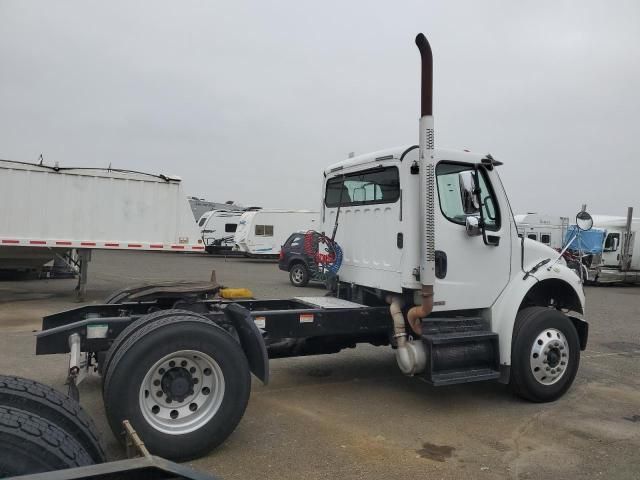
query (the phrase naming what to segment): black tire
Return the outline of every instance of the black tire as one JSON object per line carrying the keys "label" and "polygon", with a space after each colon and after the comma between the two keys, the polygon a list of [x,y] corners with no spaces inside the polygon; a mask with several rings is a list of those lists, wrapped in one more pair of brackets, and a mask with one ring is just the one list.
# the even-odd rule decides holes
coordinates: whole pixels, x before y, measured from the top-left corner
{"label": "black tire", "polygon": [[[512,340],[512,359],[510,385],[515,394],[532,402],[547,402],[556,400],[560,397],[570,388],[578,371],[580,358],[580,341],[575,327],[569,318],[558,310],[542,307],[529,307],[520,311],[516,318]],[[534,351],[535,344],[543,341],[538,336],[548,336],[553,339],[551,332],[559,332],[564,338],[558,342],[564,349],[558,350],[551,345],[549,356],[545,353],[541,356]],[[546,364],[538,374],[533,373],[532,357]],[[549,377],[542,377],[556,383],[545,384],[534,375],[546,375],[545,370],[550,370]],[[562,368],[562,374],[555,372],[558,367]],[[554,380],[553,374],[558,374],[558,380]],[[566,353],[565,344],[570,352]]]}
{"label": "black tire", "polygon": [[94,464],[91,457],[79,442],[66,432],[48,420],[30,412],[0,405],[0,477],[6,477],[51,471]]}
{"label": "black tire", "polygon": [[310,275],[308,269],[304,264],[300,262],[296,262],[290,266],[289,272],[289,276],[291,284],[297,287],[303,287],[308,284]]}
{"label": "black tire", "polygon": [[56,390],[44,384],[20,377],[0,375],[0,406],[14,408],[30,412],[39,416],[58,426],[76,439],[90,455],[94,463],[101,463],[106,461],[106,456],[100,440],[95,424],[79,403]]}
{"label": "black tire", "polygon": [[102,375],[102,385],[104,393],[104,380],[106,376],[113,357],[122,344],[133,334],[141,328],[164,318],[182,316],[193,316],[197,318],[202,318],[202,316],[186,310],[174,309],[168,309],[150,313],[141,317],[126,327],[116,338],[106,353],[104,359],[99,367],[100,374]]}
{"label": "black tire", "polygon": [[[240,346],[228,333],[205,318],[195,318],[191,316],[166,317],[146,325],[129,337],[116,352],[106,375],[104,385],[104,404],[109,423],[116,437],[122,441],[122,420],[128,419],[144,441],[151,453],[174,460],[181,461],[196,458],[205,454],[223,442],[233,431],[244,414],[249,398],[251,382],[247,360]],[[205,420],[194,431],[166,433],[145,418],[145,414],[151,416],[150,410],[143,411],[141,404],[145,398],[142,387],[148,373],[153,373],[154,367],[161,360],[182,351],[195,351],[214,360],[224,381],[224,391],[219,404],[212,417]],[[154,390],[165,389],[161,387],[150,387],[152,396]],[[192,385],[192,392],[198,388]]]}

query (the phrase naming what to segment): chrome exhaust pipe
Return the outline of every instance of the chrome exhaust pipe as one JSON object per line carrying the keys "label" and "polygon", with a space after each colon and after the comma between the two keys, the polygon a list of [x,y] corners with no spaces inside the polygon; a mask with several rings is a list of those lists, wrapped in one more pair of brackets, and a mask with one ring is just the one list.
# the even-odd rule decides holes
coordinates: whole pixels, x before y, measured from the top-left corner
{"label": "chrome exhaust pipe", "polygon": [[434,206],[435,174],[434,141],[433,96],[433,59],[432,52],[429,42],[423,34],[419,33],[415,40],[421,56],[421,115],[419,123],[419,160],[420,196],[423,209],[421,217],[420,266],[420,279],[422,286],[421,296],[423,304],[411,308],[408,313],[408,320],[412,328],[417,334],[421,334],[421,319],[429,315],[433,308],[433,295],[435,279],[435,210]]}

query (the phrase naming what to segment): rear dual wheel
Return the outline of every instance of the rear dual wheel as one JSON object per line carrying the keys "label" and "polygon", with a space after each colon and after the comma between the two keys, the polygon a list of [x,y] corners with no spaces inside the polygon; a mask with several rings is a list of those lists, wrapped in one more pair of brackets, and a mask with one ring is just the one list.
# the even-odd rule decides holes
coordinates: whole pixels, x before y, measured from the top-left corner
{"label": "rear dual wheel", "polygon": [[127,418],[145,442],[151,453],[174,460],[186,460],[201,456],[220,444],[231,434],[244,414],[250,393],[250,378],[247,360],[239,344],[230,334],[207,319],[193,315],[166,316],[144,324],[123,341],[113,355],[104,379],[103,397],[108,420],[115,435],[122,440],[122,421]]}

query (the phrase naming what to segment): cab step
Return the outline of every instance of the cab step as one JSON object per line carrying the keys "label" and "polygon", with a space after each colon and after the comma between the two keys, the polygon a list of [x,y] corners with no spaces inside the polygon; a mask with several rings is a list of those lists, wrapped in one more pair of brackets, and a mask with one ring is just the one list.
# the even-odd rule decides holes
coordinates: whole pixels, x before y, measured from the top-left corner
{"label": "cab step", "polygon": [[440,386],[480,381],[497,380],[500,376],[500,372],[488,368],[483,369],[472,369],[444,372],[433,374],[430,379],[424,379],[430,384],[434,386]]}
{"label": "cab step", "polygon": [[500,377],[499,364],[499,353],[498,334],[484,329],[481,319],[464,319],[466,320],[443,321],[435,320],[440,325],[435,325],[433,321],[423,325],[423,331],[422,340],[425,345],[427,353],[427,364],[424,379],[427,383],[437,386],[491,380],[495,380]]}

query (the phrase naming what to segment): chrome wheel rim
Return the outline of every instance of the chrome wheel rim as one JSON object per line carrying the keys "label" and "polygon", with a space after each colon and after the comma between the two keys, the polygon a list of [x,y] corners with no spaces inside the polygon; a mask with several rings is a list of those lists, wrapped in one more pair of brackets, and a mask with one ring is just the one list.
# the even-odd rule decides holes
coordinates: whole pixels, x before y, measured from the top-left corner
{"label": "chrome wheel rim", "polygon": [[202,352],[191,350],[180,350],[164,356],[151,367],[145,376],[139,391],[139,405],[144,418],[153,428],[164,433],[178,435],[194,431],[207,424],[220,408],[225,393],[225,383],[221,368],[215,360]]}
{"label": "chrome wheel rim", "polygon": [[536,381],[544,385],[551,385],[556,383],[564,376],[569,364],[569,355],[570,351],[568,342],[564,334],[560,331],[554,328],[549,328],[542,331],[536,338],[533,343],[530,354],[530,363],[531,371]]}
{"label": "chrome wheel rim", "polygon": [[301,283],[303,279],[303,272],[301,267],[295,267],[292,271],[292,276],[295,283]]}

